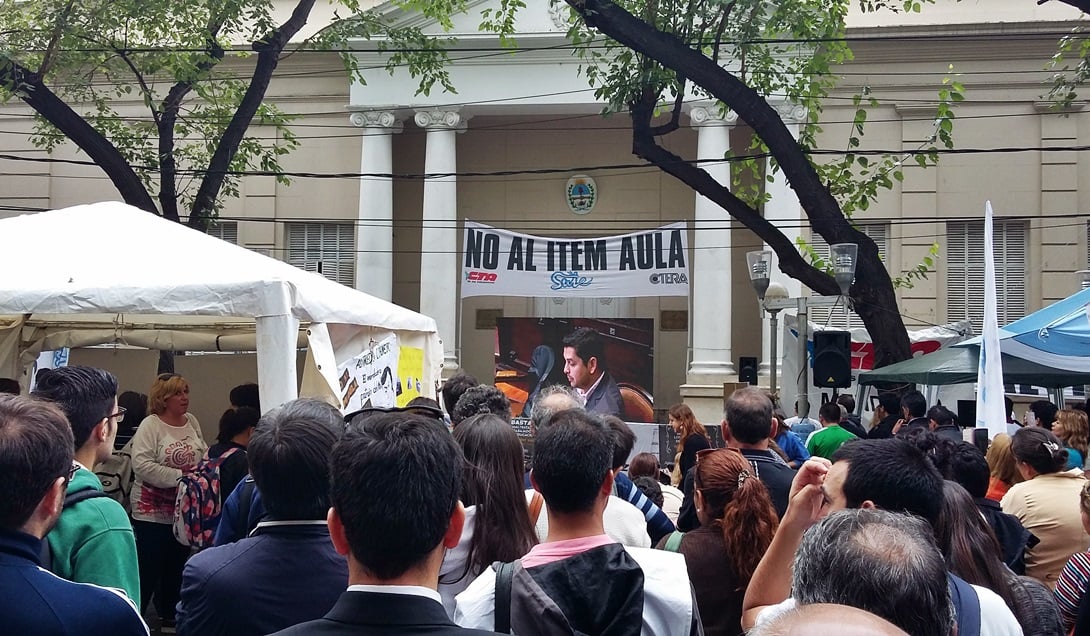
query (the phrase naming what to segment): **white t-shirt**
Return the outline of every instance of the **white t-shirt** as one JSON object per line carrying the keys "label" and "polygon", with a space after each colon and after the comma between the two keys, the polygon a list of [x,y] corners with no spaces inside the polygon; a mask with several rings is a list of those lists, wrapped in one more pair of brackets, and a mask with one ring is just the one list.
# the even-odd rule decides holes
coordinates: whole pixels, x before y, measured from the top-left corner
{"label": "white t-shirt", "polygon": [[[642,512],[631,503],[610,494],[603,516],[603,523],[606,534],[619,543],[628,547],[636,547],[651,548],[650,537],[647,532],[647,522]],[[543,506],[534,529],[540,542],[545,542],[548,536],[548,523],[547,506]],[[530,489],[525,491],[528,505],[533,496],[534,490]]]}
{"label": "white t-shirt", "polygon": [[449,617],[453,618],[455,606],[455,596],[464,590],[475,579],[479,572],[467,572],[466,568],[475,525],[476,506],[465,507],[465,521],[458,545],[446,551],[440,571],[438,590],[443,605]]}
{"label": "white t-shirt", "polygon": [[[980,606],[980,636],[1023,636],[1023,631],[1015,616],[1000,596],[990,589],[975,585],[970,586],[976,591]],[[767,607],[758,614],[755,625],[763,624],[771,621],[796,607],[797,603],[794,598],[789,598],[781,603]]]}
{"label": "white t-shirt", "polygon": [[683,492],[674,486],[662,484],[661,489],[663,500],[662,510],[676,527],[684,497]]}

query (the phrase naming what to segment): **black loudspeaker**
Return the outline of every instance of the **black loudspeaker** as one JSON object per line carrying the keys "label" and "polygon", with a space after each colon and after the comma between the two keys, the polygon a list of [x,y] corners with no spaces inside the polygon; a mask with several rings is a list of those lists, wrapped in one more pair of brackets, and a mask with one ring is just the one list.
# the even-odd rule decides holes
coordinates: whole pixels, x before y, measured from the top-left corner
{"label": "black loudspeaker", "polygon": [[738,374],[739,373],[739,382],[747,382],[751,385],[756,385],[758,376],[758,359],[755,357],[743,356],[739,358]]}
{"label": "black loudspeaker", "polygon": [[848,388],[851,383],[851,354],[850,350],[851,336],[849,331],[816,331],[814,336],[813,383],[814,387],[829,388]]}

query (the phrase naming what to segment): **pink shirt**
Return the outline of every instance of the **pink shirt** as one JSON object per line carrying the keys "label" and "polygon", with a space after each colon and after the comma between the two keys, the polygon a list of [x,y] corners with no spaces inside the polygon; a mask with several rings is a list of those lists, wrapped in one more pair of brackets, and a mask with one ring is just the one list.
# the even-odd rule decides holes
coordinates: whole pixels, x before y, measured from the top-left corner
{"label": "pink shirt", "polygon": [[523,567],[528,568],[547,564],[580,554],[594,548],[616,543],[612,538],[605,534],[561,541],[537,544],[520,560]]}

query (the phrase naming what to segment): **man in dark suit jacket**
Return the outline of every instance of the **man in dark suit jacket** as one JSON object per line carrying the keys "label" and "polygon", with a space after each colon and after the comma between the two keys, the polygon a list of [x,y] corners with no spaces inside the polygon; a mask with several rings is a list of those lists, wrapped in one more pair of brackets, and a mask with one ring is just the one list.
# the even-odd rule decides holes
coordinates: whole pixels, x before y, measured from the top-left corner
{"label": "man in dark suit jacket", "polygon": [[581,327],[566,336],[563,340],[564,372],[570,383],[581,399],[587,412],[602,415],[623,416],[623,402],[617,383],[607,371],[604,353],[604,344],[599,333],[589,327]]}
{"label": "man in dark suit jacket", "polygon": [[229,636],[266,634],[322,616],[335,605],[349,580],[346,559],[332,548],[326,518],[330,503],[329,454],[345,426],[340,412],[323,401],[305,398],[292,401],[267,413],[259,422],[248,447],[248,464],[268,516],[246,537],[233,543],[210,548],[193,556],[185,565],[177,615],[177,636]]}
{"label": "man in dark suit jacket", "polygon": [[331,509],[327,519],[334,548],[348,558],[349,586],[326,616],[277,632],[282,636],[321,635],[389,635],[409,633],[435,635],[487,634],[477,630],[463,630],[449,621],[437,591],[439,573],[445,550],[458,545],[466,515],[459,500],[463,454],[442,421],[407,412],[371,412],[354,417],[331,453]]}

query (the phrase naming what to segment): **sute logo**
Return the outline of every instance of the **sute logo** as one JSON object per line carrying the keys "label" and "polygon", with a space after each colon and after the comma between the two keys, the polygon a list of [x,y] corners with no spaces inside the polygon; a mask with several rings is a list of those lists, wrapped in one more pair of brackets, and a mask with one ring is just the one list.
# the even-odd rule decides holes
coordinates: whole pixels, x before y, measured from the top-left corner
{"label": "sute logo", "polygon": [[662,284],[668,285],[679,284],[687,284],[688,282],[686,274],[674,272],[666,272],[664,273],[655,273],[650,275],[649,278],[650,283],[657,285]]}
{"label": "sute logo", "polygon": [[469,282],[490,283],[494,283],[498,278],[497,274],[483,271],[467,270],[466,273],[466,281]]}

